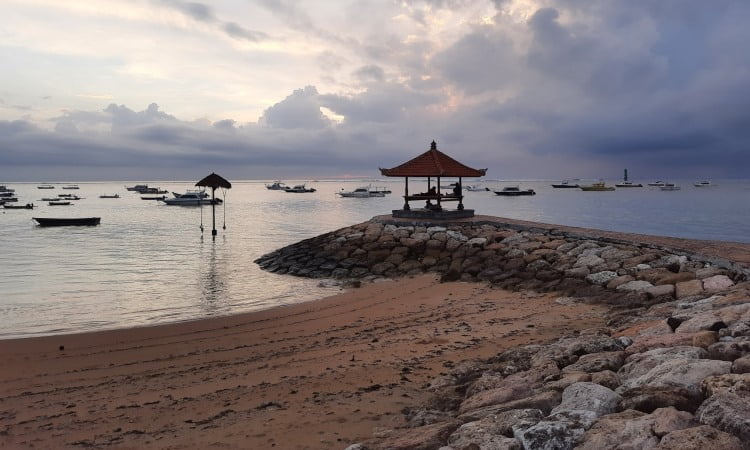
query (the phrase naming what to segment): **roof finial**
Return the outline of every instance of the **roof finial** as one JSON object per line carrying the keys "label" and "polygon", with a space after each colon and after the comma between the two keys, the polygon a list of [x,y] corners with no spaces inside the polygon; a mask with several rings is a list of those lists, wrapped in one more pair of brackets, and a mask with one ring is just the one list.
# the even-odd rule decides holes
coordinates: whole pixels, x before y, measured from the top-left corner
{"label": "roof finial", "polygon": [[431,143],[431,148],[429,149],[434,150],[436,150],[437,149],[436,144],[437,143],[433,140]]}

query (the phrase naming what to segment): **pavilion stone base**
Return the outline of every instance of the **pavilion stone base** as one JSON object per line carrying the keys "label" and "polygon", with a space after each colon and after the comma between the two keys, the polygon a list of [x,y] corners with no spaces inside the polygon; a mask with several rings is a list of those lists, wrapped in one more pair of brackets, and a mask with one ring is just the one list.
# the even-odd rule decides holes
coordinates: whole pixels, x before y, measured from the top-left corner
{"label": "pavilion stone base", "polygon": [[444,210],[438,211],[426,209],[419,209],[405,210],[401,209],[399,210],[392,210],[392,216],[395,218],[422,219],[432,219],[445,220],[469,218],[474,217],[474,209],[454,210]]}

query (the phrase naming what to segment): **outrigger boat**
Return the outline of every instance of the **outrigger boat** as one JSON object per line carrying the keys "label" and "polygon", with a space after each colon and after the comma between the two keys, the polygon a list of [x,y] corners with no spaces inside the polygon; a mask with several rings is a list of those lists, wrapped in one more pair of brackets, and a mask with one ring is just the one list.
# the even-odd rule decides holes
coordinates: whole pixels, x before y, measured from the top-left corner
{"label": "outrigger boat", "polygon": [[522,190],[517,186],[508,186],[499,191],[494,191],[495,194],[501,196],[526,196],[537,195],[533,189],[528,189]]}
{"label": "outrigger boat", "polygon": [[32,209],[36,206],[32,203],[27,203],[29,204],[21,205],[11,205],[3,204],[4,209]]}
{"label": "outrigger boat", "polygon": [[55,226],[92,226],[99,225],[101,218],[99,217],[70,218],[36,218],[31,218],[38,223],[40,227]]}

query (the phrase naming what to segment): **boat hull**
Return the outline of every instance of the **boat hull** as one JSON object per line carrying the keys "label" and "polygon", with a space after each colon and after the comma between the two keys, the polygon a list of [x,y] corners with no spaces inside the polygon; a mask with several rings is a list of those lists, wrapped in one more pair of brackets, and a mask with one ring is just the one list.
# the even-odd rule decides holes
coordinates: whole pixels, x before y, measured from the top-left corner
{"label": "boat hull", "polygon": [[95,226],[100,224],[101,217],[70,218],[39,218],[31,218],[36,221],[40,227],[59,226]]}
{"label": "boat hull", "polygon": [[499,196],[529,196],[536,195],[535,191],[531,190],[526,190],[524,191],[514,191],[510,192],[498,191],[494,191],[495,194]]}

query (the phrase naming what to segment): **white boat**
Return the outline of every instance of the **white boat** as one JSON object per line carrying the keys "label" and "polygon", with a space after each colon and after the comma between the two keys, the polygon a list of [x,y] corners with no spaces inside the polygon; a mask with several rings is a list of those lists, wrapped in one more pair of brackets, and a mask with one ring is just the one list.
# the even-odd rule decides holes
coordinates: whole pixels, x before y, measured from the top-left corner
{"label": "white boat", "polygon": [[142,184],[138,184],[131,187],[125,187],[127,191],[137,192],[142,193],[142,191],[149,189],[148,185]]}
{"label": "white boat", "polygon": [[676,191],[681,189],[681,187],[680,186],[673,183],[664,183],[664,185],[660,186],[660,190],[665,191]]}
{"label": "white boat", "polygon": [[309,193],[316,192],[316,188],[307,188],[304,183],[300,185],[296,185],[292,187],[288,187],[284,188],[284,191],[290,193]]}
{"label": "white boat", "polygon": [[287,189],[287,186],[282,182],[278,180],[277,180],[270,184],[266,184],[266,188],[270,190],[283,190]]}
{"label": "white boat", "polygon": [[75,190],[80,189],[78,185],[66,185],[68,186],[63,186],[62,189],[73,190]]}
{"label": "white boat", "polygon": [[694,186],[697,187],[712,187],[717,185],[712,184],[711,181],[703,180],[705,181],[702,181],[694,183]]}
{"label": "white boat", "polygon": [[658,180],[657,181],[650,183],[648,183],[648,186],[655,187],[660,187],[665,186],[666,183],[664,181]]}
{"label": "white boat", "polygon": [[643,187],[643,185],[639,183],[634,183],[628,180],[628,169],[624,169],[624,174],[623,181],[615,184],[615,187],[620,188],[641,187]]}
{"label": "white boat", "polygon": [[201,189],[195,189],[193,190],[189,189],[183,194],[181,194],[176,192],[172,192],[173,196],[177,198],[181,197],[186,194],[196,194],[202,198],[205,198],[209,196],[209,195],[205,190]]}
{"label": "white boat", "polygon": [[221,204],[222,200],[217,198],[213,200],[202,196],[200,192],[187,192],[177,197],[156,199],[159,201],[163,202],[168,205],[187,206],[209,205],[214,204]]}
{"label": "white boat", "polygon": [[9,188],[5,185],[0,185],[0,192],[7,193],[11,193],[15,192],[15,190],[11,188]]}
{"label": "white boat", "polygon": [[372,190],[369,185],[365,187],[358,187],[351,191],[344,191],[343,189],[337,193],[339,196],[347,198],[361,198],[380,197],[384,197],[385,193],[381,191]]}
{"label": "white boat", "polygon": [[468,185],[464,188],[468,191],[489,191],[490,189],[486,187],[483,187],[479,185]]}
{"label": "white boat", "polygon": [[54,185],[44,184],[42,185],[37,186],[38,189],[55,189]]}
{"label": "white boat", "polygon": [[571,181],[569,180],[564,180],[559,183],[555,183],[551,185],[554,188],[580,188],[579,184],[569,182]]}

